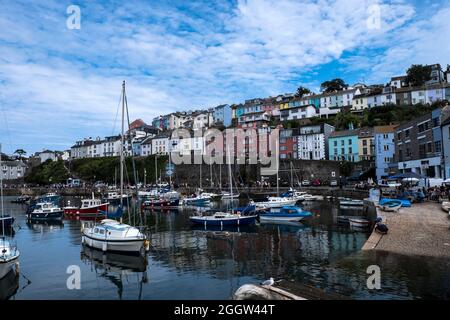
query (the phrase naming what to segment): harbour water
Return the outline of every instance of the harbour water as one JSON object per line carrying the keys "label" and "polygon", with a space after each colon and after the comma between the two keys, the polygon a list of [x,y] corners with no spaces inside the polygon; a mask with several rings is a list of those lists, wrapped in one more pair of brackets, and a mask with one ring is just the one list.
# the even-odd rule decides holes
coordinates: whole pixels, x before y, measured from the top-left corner
{"label": "harbour water", "polygon": [[[151,249],[146,258],[107,253],[81,247],[80,221],[66,220],[59,224],[27,223],[25,216],[25,206],[10,203],[11,197],[5,197],[6,211],[16,217],[13,241],[17,243],[21,252],[19,277],[2,279],[0,283],[0,298],[21,299],[229,299],[237,288],[246,283],[257,283],[270,277],[283,280],[279,283],[300,284],[315,287],[332,294],[339,294],[352,299],[450,299],[450,261],[442,259],[427,259],[372,252],[364,252],[360,250],[369,235],[365,232],[353,231],[337,222],[337,215],[360,214],[357,212],[342,212],[335,206],[327,202],[320,202],[302,205],[304,209],[315,213],[313,218],[299,225],[257,225],[252,227],[221,230],[206,230],[201,227],[193,228],[188,219],[195,209],[185,209],[146,213],[142,220],[150,232]],[[381,290],[368,290],[366,283],[368,276],[366,270],[369,265],[378,265],[381,270]],[[67,283],[69,266],[79,266],[81,273],[81,289],[68,290]],[[218,208],[226,204],[214,204]]]}

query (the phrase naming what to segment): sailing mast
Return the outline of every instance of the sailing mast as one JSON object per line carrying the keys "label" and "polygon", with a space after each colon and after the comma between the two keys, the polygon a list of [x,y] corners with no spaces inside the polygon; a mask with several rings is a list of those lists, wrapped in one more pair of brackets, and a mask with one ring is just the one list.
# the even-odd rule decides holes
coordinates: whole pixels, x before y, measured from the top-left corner
{"label": "sailing mast", "polygon": [[277,161],[276,159],[277,164],[276,168],[277,172],[276,175],[277,191],[277,195],[279,198],[279,162],[278,145],[278,139],[276,142],[276,155]]}
{"label": "sailing mast", "polygon": [[[232,179],[231,166],[231,162],[229,148],[228,149],[228,164],[229,174],[230,188],[230,192],[231,202],[233,198],[233,184]],[[232,205],[232,214],[234,214],[234,209]]]}
{"label": "sailing mast", "polygon": [[212,160],[211,158],[210,165],[210,184],[212,190],[213,187],[213,183],[212,168]]}
{"label": "sailing mast", "polygon": [[[1,205],[1,217],[4,218],[4,212],[3,193],[3,173],[0,171],[0,195],[1,201],[0,199]],[[6,220],[2,219],[2,239],[6,238],[5,237],[5,221]],[[0,170],[2,170],[3,170],[2,167],[1,148],[1,143],[0,145]],[[5,244],[4,240],[3,243],[4,244]]]}
{"label": "sailing mast", "polygon": [[291,186],[292,190],[294,188],[293,175],[293,169],[292,160],[290,163],[290,168],[291,182]]}
{"label": "sailing mast", "polygon": [[122,209],[123,207],[123,196],[124,170],[124,127],[125,123],[124,119],[125,111],[125,81],[123,81],[122,88],[122,110],[121,131],[121,142],[120,163],[120,205]]}

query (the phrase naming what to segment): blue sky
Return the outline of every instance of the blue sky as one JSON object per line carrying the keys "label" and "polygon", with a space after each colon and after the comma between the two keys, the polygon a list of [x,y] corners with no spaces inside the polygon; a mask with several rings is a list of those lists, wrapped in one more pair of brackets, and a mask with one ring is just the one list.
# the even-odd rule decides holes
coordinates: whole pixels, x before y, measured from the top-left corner
{"label": "blue sky", "polygon": [[[42,0],[38,1],[4,0],[0,2],[0,141],[8,154],[21,147],[30,153],[47,149],[67,150],[77,139],[114,134],[119,126],[114,124],[122,80],[126,80],[131,118],[140,118],[149,123],[154,116],[180,110],[212,107],[224,103],[237,103],[246,99],[293,92],[300,84],[317,91],[323,81],[341,76],[346,82],[386,83],[390,76],[401,74],[413,63],[450,63],[450,23],[450,1],[317,0],[313,1],[273,0],[201,1],[78,1]],[[81,8],[81,30],[71,30],[66,27],[67,7],[73,3]],[[380,28],[367,28],[374,4],[380,9]]]}

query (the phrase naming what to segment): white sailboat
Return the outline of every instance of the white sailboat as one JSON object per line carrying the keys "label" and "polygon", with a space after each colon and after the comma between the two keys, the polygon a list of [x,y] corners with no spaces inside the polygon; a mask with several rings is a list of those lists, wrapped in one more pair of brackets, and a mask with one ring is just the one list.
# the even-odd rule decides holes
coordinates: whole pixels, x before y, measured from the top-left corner
{"label": "white sailboat", "polygon": [[[98,224],[87,227],[82,224],[82,244],[104,251],[115,251],[125,253],[143,253],[149,250],[149,242],[146,237],[138,228],[110,219],[104,219]],[[125,131],[124,126],[126,96],[125,89],[125,80],[122,86],[122,126],[120,162],[120,196],[121,194],[119,212],[123,207],[123,203],[124,167],[124,135]]]}
{"label": "white sailboat", "polygon": [[[5,220],[1,218],[2,228],[2,236],[0,240],[0,279],[4,278],[12,270],[17,269],[20,253],[16,246],[6,239],[5,234]],[[4,218],[3,188],[3,174],[0,174],[0,203],[1,217]],[[1,164],[1,144],[0,146],[0,167],[4,171],[1,173],[6,173]]]}

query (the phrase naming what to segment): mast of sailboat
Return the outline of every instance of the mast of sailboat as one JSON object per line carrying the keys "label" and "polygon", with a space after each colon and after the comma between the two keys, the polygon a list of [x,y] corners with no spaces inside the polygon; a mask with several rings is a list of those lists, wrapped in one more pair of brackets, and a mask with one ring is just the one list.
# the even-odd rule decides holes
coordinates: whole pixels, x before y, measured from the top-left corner
{"label": "mast of sailboat", "polygon": [[202,189],[202,167],[203,161],[200,165],[200,182],[199,180],[200,189]]}
{"label": "mast of sailboat", "polygon": [[122,209],[123,207],[123,196],[124,170],[124,137],[125,115],[125,81],[123,81],[122,88],[122,110],[121,131],[121,142],[120,163],[120,205]]}
{"label": "mast of sailboat", "polygon": [[[230,156],[229,147],[227,148],[228,158],[228,164],[229,174],[230,192],[230,196],[232,202],[233,200],[233,184],[232,180],[231,165],[231,160]],[[232,205],[232,214],[234,213],[234,209]]]}
{"label": "mast of sailboat", "polygon": [[293,169],[292,160],[290,163],[290,168],[291,182],[291,186],[292,190],[294,188],[293,175]]}
{"label": "mast of sailboat", "polygon": [[[1,144],[0,145],[0,188],[0,201],[1,205],[0,206],[2,221],[2,239],[4,239],[5,235],[5,227],[4,212],[3,193],[3,177],[2,158],[1,149],[2,151]],[[5,243],[4,241],[3,244]]]}
{"label": "mast of sailboat", "polygon": [[276,160],[277,164],[276,169],[277,170],[276,175],[277,191],[277,195],[279,198],[279,163],[278,146],[278,140],[276,140]]}
{"label": "mast of sailboat", "polygon": [[[222,175],[221,171],[222,163],[220,163],[219,166],[219,188],[221,192],[222,190]],[[223,154],[222,156],[222,161],[223,159]]]}
{"label": "mast of sailboat", "polygon": [[158,175],[157,160],[157,155],[155,152],[155,180],[156,188],[157,192],[159,190],[158,183]]}
{"label": "mast of sailboat", "polygon": [[210,184],[212,190],[213,187],[213,183],[212,168],[212,158],[210,161]]}

